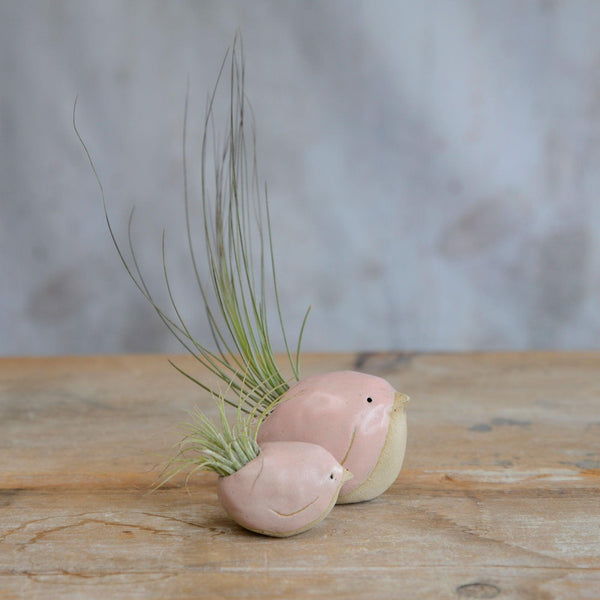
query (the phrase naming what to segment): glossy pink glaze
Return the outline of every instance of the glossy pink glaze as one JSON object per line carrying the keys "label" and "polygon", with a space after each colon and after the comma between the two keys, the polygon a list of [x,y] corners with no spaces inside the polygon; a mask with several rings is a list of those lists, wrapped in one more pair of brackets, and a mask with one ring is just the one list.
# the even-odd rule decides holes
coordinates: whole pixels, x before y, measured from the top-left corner
{"label": "glossy pink glaze", "polygon": [[272,536],[289,536],[306,530],[315,525],[329,513],[336,501],[342,484],[348,477],[347,472],[327,450],[314,444],[287,441],[266,443],[262,446],[259,456],[232,475],[220,478],[218,482],[218,493],[220,501],[231,518],[242,526],[250,530]]}
{"label": "glossy pink glaze", "polygon": [[258,438],[259,443],[287,440],[296,440],[321,445],[355,476],[343,486],[340,494],[346,494],[363,483],[375,467],[385,443],[395,396],[395,389],[383,378],[352,371],[340,371],[309,377],[299,382],[289,389],[280,405],[268,416],[259,429]]}

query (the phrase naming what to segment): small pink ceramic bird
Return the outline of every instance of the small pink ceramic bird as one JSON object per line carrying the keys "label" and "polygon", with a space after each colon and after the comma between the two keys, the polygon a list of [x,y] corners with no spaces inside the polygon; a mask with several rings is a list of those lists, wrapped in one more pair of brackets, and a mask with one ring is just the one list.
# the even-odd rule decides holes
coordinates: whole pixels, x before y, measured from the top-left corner
{"label": "small pink ceramic bird", "polygon": [[[191,422],[186,425],[188,433],[181,442],[179,451],[169,463],[166,477],[159,486],[183,470],[189,469],[189,474],[199,470],[212,471],[219,475],[217,486],[219,498],[225,510],[234,521],[246,529],[269,536],[286,537],[306,531],[321,522],[335,506],[341,486],[353,476],[324,447],[304,442],[286,441],[267,443],[261,446],[257,443],[257,428],[261,422],[252,415],[244,415],[239,409],[235,423],[231,427],[226,417],[223,397],[216,397],[221,427],[216,426],[204,412],[196,411]],[[239,407],[244,402],[241,395]]]}
{"label": "small pink ceramic bird", "polygon": [[409,401],[406,395],[396,392],[387,381],[379,377],[351,371],[339,371],[306,378],[293,385],[284,395],[281,401],[263,422],[258,431],[258,444],[275,441],[292,440],[314,443],[324,447],[345,467],[353,474],[353,479],[344,484],[338,499],[339,504],[373,499],[387,489],[396,479],[403,463],[407,438],[405,405]]}
{"label": "small pink ceramic bird", "polygon": [[271,442],[262,445],[258,456],[233,474],[219,479],[218,484],[219,499],[230,517],[243,527],[258,533],[279,537],[286,537],[308,530],[316,525],[327,516],[335,504],[342,485],[352,477],[348,470],[343,468],[330,453],[320,446],[303,442]]}

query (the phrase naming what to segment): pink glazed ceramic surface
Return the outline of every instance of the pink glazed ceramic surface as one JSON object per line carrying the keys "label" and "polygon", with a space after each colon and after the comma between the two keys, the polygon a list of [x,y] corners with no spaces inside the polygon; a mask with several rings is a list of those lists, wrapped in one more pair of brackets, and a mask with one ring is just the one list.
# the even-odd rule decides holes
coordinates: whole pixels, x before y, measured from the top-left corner
{"label": "pink glazed ceramic surface", "polygon": [[234,474],[218,479],[218,493],[220,501],[231,518],[246,529],[270,536],[285,537],[308,530],[320,522],[332,509],[337,499],[341,487],[351,476],[328,451],[317,445],[301,442],[273,442],[264,444],[259,455]]}
{"label": "pink glazed ceramic surface", "polygon": [[[387,381],[379,377],[351,371],[340,371],[310,377],[295,384],[286,393],[282,402],[264,421],[258,432],[259,444],[269,441],[297,440],[322,445],[355,477],[344,485],[340,493],[339,502],[353,502],[371,499],[389,487],[397,477],[403,461],[406,441],[406,417],[405,404],[408,400],[407,396],[397,393]],[[357,490],[369,480],[368,489]]]}

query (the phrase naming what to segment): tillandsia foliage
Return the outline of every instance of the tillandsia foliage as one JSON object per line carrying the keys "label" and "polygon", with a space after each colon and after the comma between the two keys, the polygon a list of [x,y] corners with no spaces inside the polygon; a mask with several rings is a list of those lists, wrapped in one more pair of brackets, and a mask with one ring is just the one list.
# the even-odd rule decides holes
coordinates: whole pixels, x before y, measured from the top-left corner
{"label": "tillandsia foliage", "polygon": [[187,471],[186,480],[197,471],[212,471],[223,477],[233,474],[260,454],[260,448],[257,442],[257,434],[259,426],[266,415],[266,410],[260,416],[256,414],[258,407],[246,414],[241,410],[246,403],[245,394],[239,393],[236,418],[232,426],[228,421],[225,408],[225,400],[223,394],[212,394],[217,407],[219,419],[216,425],[201,409],[196,409],[190,414],[191,420],[182,426],[187,433],[178,445],[178,452],[168,461],[163,473],[163,477],[156,487],[161,487],[176,475],[183,471]]}
{"label": "tillandsia foliage", "polygon": [[[164,233],[162,241],[163,272],[171,307],[166,309],[158,305],[143,276],[132,243],[133,210],[129,220],[128,235],[131,260],[127,259],[118,243],[109,219],[104,191],[89,152],[74,123],[74,128],[85,151],[100,188],[108,229],[123,265],[138,288],[170,331],[195,358],[221,380],[232,393],[245,395],[241,411],[262,413],[290,387],[275,361],[267,315],[267,301],[272,297],[276,305],[279,324],[293,377],[299,381],[299,359],[302,336],[310,308],[306,312],[295,347],[292,352],[284,326],[278,292],[267,191],[259,182],[256,155],[256,137],[253,113],[244,90],[245,71],[242,42],[239,33],[223,61],[206,109],[201,149],[201,209],[206,256],[209,274],[207,279],[202,275],[201,264],[194,242],[188,181],[186,146],[188,97],[186,93],[183,133],[183,167],[186,232],[194,277],[200,290],[216,350],[212,350],[195,338],[186,324],[174,298],[166,264]],[[229,64],[229,107],[223,144],[219,146],[215,132],[215,106],[217,91],[226,78]],[[215,393],[209,385],[172,363],[177,370],[207,391]],[[207,173],[209,162],[213,166],[212,181]],[[224,397],[225,402],[237,406],[237,401]]]}

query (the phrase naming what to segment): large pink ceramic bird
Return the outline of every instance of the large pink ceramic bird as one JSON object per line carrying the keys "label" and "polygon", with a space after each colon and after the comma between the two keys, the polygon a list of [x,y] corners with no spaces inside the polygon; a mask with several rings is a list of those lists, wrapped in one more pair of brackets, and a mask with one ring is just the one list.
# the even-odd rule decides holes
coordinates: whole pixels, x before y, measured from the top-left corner
{"label": "large pink ceramic bird", "polygon": [[395,391],[387,381],[376,376],[350,371],[340,371],[309,377],[295,384],[286,392],[281,401],[265,419],[258,432],[258,443],[270,441],[297,440],[321,445],[355,476],[343,486],[338,499],[339,504],[373,499],[387,489],[397,477],[403,462],[406,444],[406,405],[408,397]]}

